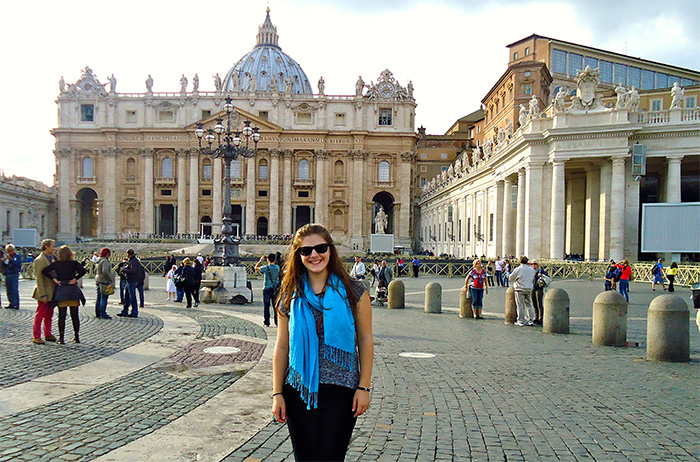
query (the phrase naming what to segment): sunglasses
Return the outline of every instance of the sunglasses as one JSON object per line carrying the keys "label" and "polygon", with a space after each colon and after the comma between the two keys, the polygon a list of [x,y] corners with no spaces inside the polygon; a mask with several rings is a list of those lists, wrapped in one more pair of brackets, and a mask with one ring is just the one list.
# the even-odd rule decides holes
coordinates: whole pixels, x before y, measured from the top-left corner
{"label": "sunglasses", "polygon": [[312,251],[316,251],[317,254],[324,254],[328,251],[329,247],[329,243],[325,243],[312,246],[307,246],[299,247],[298,251],[300,255],[305,256],[310,256],[312,253]]}

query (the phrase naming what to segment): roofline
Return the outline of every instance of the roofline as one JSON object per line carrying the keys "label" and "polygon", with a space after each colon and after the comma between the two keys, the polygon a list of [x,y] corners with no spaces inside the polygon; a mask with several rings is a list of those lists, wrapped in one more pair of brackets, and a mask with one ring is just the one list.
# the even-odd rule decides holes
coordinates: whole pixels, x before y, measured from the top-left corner
{"label": "roofline", "polygon": [[550,78],[553,78],[545,62],[537,61],[521,61],[514,63],[510,64],[494,85],[491,88],[481,100],[482,105],[486,99],[494,92],[496,88],[500,86],[507,76],[517,67],[524,67],[537,66],[546,71]]}
{"label": "roofline", "polygon": [[532,39],[542,39],[557,43],[576,46],[577,47],[588,49],[613,55],[628,59],[637,60],[647,63],[679,70],[691,73],[700,74],[700,72],[698,71],[669,64],[632,56],[616,52],[590,46],[578,44],[576,43],[544,36],[533,33],[533,34],[510,44],[505,46],[509,48],[522,42]]}

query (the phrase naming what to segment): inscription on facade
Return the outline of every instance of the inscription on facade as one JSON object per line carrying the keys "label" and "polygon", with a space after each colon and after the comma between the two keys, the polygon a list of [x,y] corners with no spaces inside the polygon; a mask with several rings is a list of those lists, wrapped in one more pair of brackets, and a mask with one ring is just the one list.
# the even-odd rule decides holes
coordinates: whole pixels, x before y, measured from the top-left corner
{"label": "inscription on facade", "polygon": [[167,142],[180,141],[190,141],[195,138],[186,135],[106,135],[106,141],[131,142],[144,142],[163,141]]}

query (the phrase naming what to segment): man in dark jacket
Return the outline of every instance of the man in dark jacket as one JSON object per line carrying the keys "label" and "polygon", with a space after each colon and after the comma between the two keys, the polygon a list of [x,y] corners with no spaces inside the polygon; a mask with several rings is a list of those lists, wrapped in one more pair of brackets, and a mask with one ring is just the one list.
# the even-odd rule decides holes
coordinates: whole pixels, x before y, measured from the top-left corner
{"label": "man in dark jacket", "polygon": [[5,257],[2,261],[6,282],[6,291],[9,305],[5,308],[10,309],[19,309],[19,305],[20,301],[19,296],[19,276],[22,266],[22,257],[17,253],[13,244],[8,244],[5,249],[6,251]]}
{"label": "man in dark jacket", "polygon": [[[128,264],[122,273],[125,275],[128,287],[128,291],[122,311],[116,315],[118,316],[123,317],[138,317],[138,307],[136,295],[137,288],[140,278],[144,271],[143,267],[140,262],[136,257],[133,249],[129,249],[127,252]],[[129,308],[131,305],[131,311],[129,314]]]}

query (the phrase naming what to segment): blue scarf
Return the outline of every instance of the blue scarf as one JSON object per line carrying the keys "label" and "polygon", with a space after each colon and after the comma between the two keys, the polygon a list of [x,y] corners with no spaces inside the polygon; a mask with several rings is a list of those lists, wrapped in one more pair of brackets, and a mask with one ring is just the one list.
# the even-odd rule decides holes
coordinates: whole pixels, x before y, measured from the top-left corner
{"label": "blue scarf", "polygon": [[307,404],[307,409],[317,408],[319,384],[319,341],[316,324],[312,309],[320,310],[323,315],[324,339],[323,356],[349,371],[353,369],[355,362],[355,322],[349,305],[346,288],[337,275],[331,274],[322,299],[315,295],[308,280],[306,272],[302,278],[302,288],[296,292],[291,304],[289,327],[290,332],[289,373],[289,382],[301,395],[302,400]]}

